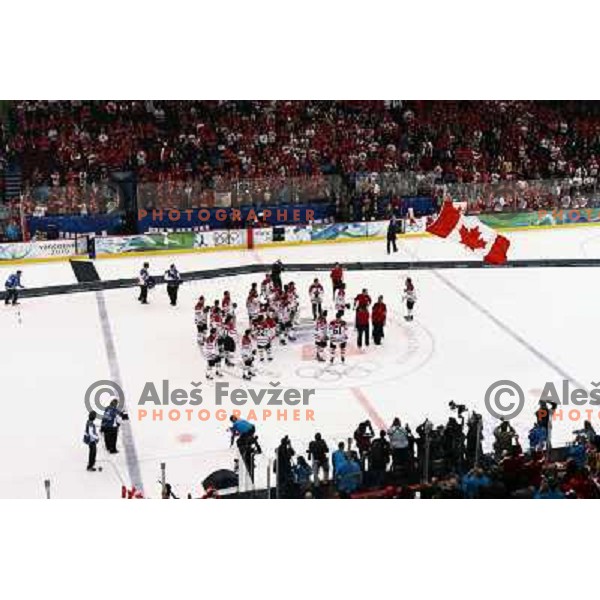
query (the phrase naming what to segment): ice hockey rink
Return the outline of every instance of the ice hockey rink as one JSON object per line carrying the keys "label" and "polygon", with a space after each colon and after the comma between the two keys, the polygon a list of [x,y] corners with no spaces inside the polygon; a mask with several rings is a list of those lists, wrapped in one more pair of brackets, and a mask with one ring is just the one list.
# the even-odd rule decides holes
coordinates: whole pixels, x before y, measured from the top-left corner
{"label": "ice hockey rink", "polygon": [[[166,463],[167,479],[178,496],[202,494],[201,481],[214,470],[232,467],[235,454],[229,447],[228,421],[215,418],[218,407],[231,412],[232,404],[215,405],[214,384],[205,380],[205,365],[196,343],[192,306],[201,293],[211,303],[229,289],[238,306],[238,331],[246,326],[245,300],[251,281],[261,282],[259,274],[184,283],[178,307],[170,307],[163,285],[151,290],[149,306],[139,305],[135,288],[25,299],[19,307],[0,307],[2,414],[0,422],[0,498],[43,498],[45,479],[49,479],[54,498],[119,498],[122,484],[129,485],[133,476],[141,478],[146,496],[159,497],[160,463]],[[267,482],[268,461],[283,436],[288,434],[297,453],[303,453],[314,433],[321,432],[331,448],[351,436],[358,423],[369,418],[377,430],[389,426],[396,415],[414,429],[426,418],[440,425],[451,415],[447,405],[451,399],[484,415],[484,448],[491,448],[492,429],[497,423],[484,409],[484,393],[494,381],[508,379],[518,382],[526,393],[526,407],[513,422],[525,446],[540,390],[545,382],[566,380],[588,389],[599,378],[594,342],[600,282],[598,268],[453,269],[402,271],[356,271],[346,273],[349,299],[366,286],[373,298],[383,295],[389,311],[384,345],[357,352],[352,328],[347,364],[324,368],[313,360],[308,284],[317,275],[326,287],[326,308],[331,309],[329,272],[284,273],[284,282],[294,279],[301,297],[301,322],[296,343],[275,348],[273,363],[258,363],[258,376],[249,384],[241,379],[240,368],[227,369],[224,379],[233,387],[268,387],[276,381],[286,388],[315,388],[309,408],[314,411],[314,420],[293,420],[290,406],[287,420],[258,418],[257,432],[264,451],[257,466],[257,485]],[[211,252],[95,260],[101,279],[135,277],[143,261],[150,262],[152,274],[162,274],[173,261],[182,272],[253,263],[294,262],[445,260],[469,258],[465,250],[442,240],[429,237],[400,239],[400,252],[387,258],[383,241],[306,245],[238,251]],[[99,443],[98,460],[103,472],[86,473],[87,448],[81,443],[87,414],[83,396],[92,382],[118,378],[123,386],[130,417],[131,438],[118,455],[108,455]],[[600,228],[578,227],[572,229],[512,232],[510,258],[600,258]],[[138,419],[138,399],[146,382],[154,382],[159,391],[164,379],[171,388],[189,389],[201,380],[203,408],[212,416],[208,419],[188,418]],[[30,287],[76,282],[69,263],[41,263],[21,266],[24,284]],[[405,276],[412,276],[418,295],[414,322],[404,322],[401,296]],[[554,422],[554,445],[567,442],[582,421],[559,420]],[[16,267],[3,264],[0,275],[3,279]],[[250,406],[240,407],[244,417]]]}

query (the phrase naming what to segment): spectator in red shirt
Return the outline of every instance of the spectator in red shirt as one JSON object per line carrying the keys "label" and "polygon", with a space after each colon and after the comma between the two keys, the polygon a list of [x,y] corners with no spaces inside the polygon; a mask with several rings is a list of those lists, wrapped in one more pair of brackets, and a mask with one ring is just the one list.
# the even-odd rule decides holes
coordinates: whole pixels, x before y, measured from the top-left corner
{"label": "spectator in red shirt", "polygon": [[373,306],[371,315],[373,328],[372,334],[375,345],[381,345],[381,342],[384,337],[384,327],[386,322],[387,308],[383,300],[383,296],[379,296],[377,301]]}

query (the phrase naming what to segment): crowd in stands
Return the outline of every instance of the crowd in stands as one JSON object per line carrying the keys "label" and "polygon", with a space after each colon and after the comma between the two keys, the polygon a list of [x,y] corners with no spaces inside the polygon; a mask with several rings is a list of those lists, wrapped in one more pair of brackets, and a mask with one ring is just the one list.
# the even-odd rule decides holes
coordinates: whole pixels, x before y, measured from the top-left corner
{"label": "crowd in stands", "polygon": [[361,422],[350,439],[331,449],[319,433],[309,444],[307,455],[296,454],[288,437],[283,438],[277,451],[276,470],[279,497],[311,498],[315,497],[370,498],[530,498],[535,499],[600,498],[600,438],[588,420],[582,429],[574,432],[575,438],[570,446],[551,450],[549,446],[550,415],[556,407],[541,403],[528,436],[526,449],[510,422],[502,421],[493,431],[493,450],[487,454],[483,452],[482,417],[473,411],[467,419],[465,407],[454,405],[456,412],[445,425],[435,426],[427,420],[413,431],[397,417],[389,428],[375,431],[370,421]]}
{"label": "crowd in stands", "polygon": [[[267,205],[322,201],[335,205],[337,220],[370,220],[404,213],[403,198],[417,195],[466,201],[471,213],[600,207],[597,191],[600,150],[600,108],[597,102],[316,101],[16,101],[7,105],[0,129],[0,234],[3,239],[18,239],[20,215],[103,214],[123,209],[122,197],[112,179],[115,173],[128,173],[136,185],[138,205],[143,208],[197,208],[207,206]],[[22,197],[2,201],[8,167],[19,167]]]}
{"label": "crowd in stands", "polygon": [[[108,182],[112,172],[132,172],[141,186],[141,205],[162,208],[237,203],[297,202],[310,199],[340,202],[340,213],[351,218],[371,218],[397,205],[404,194],[447,194],[449,186],[458,196],[466,194],[479,210],[531,209],[541,205],[589,202],[598,180],[600,153],[600,104],[595,102],[467,101],[15,101],[11,106],[2,144],[5,160],[20,166],[25,194],[35,202],[33,190],[43,187],[54,212],[101,212],[108,209],[96,187]],[[532,182],[541,180],[561,182],[542,188]],[[477,186],[465,192],[464,185]]]}

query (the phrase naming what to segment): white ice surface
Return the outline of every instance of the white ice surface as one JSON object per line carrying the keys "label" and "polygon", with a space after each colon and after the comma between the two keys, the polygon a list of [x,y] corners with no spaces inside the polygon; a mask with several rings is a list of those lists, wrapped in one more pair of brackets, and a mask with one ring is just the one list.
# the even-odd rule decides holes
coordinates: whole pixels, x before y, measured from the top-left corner
{"label": "white ice surface", "polygon": [[[407,272],[350,272],[347,276],[350,297],[366,285],[373,296],[383,293],[391,313],[384,346],[360,355],[350,351],[347,368],[323,372],[303,355],[303,345],[311,340],[306,330],[296,345],[275,349],[275,361],[261,371],[253,387],[280,380],[286,386],[317,387],[317,394],[309,407],[315,411],[315,422],[258,422],[258,431],[267,457],[287,432],[300,453],[315,432],[321,431],[331,447],[352,433],[358,422],[367,418],[388,424],[395,415],[415,427],[426,417],[444,423],[449,415],[447,405],[450,398],[484,412],[484,390],[497,379],[514,379],[525,389],[528,405],[514,423],[525,436],[535,406],[534,395],[547,379],[560,383],[563,373],[586,386],[598,379],[593,342],[600,283],[596,268],[546,268],[526,269],[415,271],[411,274],[419,292],[415,321],[408,325],[402,318],[401,283]],[[125,453],[111,457],[99,446],[100,473],[85,472],[86,449],[81,442],[86,413],[82,397],[90,383],[111,377],[95,292],[24,300],[19,310],[1,306],[2,354],[0,364],[4,409],[0,427],[0,497],[44,497],[43,479],[50,478],[54,497],[118,497],[121,483],[130,481]],[[251,282],[259,277],[243,277],[188,283],[181,288],[179,307],[169,307],[163,287],[151,291],[151,304],[142,308],[135,299],[136,289],[104,291],[119,369],[132,416],[131,427],[145,489],[149,496],[157,496],[161,461],[167,463],[167,477],[179,494],[200,492],[200,481],[214,469],[231,467],[233,456],[228,447],[227,422],[137,421],[136,403],[145,382],[169,379],[171,388],[190,389],[190,382],[204,379],[204,366],[194,340],[193,304],[200,292],[212,300],[228,288],[240,305],[240,323],[245,324],[244,298]],[[381,241],[262,249],[256,252],[219,252],[95,261],[102,278],[132,277],[146,259],[158,274],[174,261],[182,271],[263,261],[267,265],[280,256],[284,262],[353,260],[366,261],[386,260]],[[511,234],[513,258],[600,257],[600,229],[581,229]],[[461,249],[430,237],[401,242],[398,260],[466,258]],[[25,283],[33,286],[74,281],[69,264],[50,263],[23,267]],[[565,420],[555,422],[555,442],[565,442],[580,424]],[[293,274],[302,295],[302,316],[308,317],[306,291],[313,273]],[[204,382],[203,407],[214,413],[214,388]],[[224,380],[245,388],[235,368]],[[488,444],[494,420],[487,417],[485,431]],[[261,459],[259,480],[266,477],[266,458]],[[0,277],[15,268],[0,267]]]}

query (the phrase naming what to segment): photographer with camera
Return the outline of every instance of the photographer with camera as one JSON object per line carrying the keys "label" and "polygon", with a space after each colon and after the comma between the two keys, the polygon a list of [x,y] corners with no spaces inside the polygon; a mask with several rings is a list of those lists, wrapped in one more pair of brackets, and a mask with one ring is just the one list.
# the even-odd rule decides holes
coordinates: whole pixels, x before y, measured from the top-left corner
{"label": "photographer with camera", "polygon": [[319,472],[323,469],[323,483],[327,483],[329,478],[329,456],[328,458],[329,449],[326,443],[322,438],[321,433],[316,433],[313,441],[310,441],[307,454],[308,459],[312,461],[312,465],[314,481],[316,488],[319,484]]}
{"label": "photographer with camera", "polygon": [[464,435],[462,425],[458,423],[455,417],[449,417],[449,418],[443,433],[443,443],[445,463],[447,470],[454,472],[461,472],[463,468],[464,458]]}
{"label": "photographer with camera", "polygon": [[381,429],[379,437],[373,440],[369,454],[369,476],[370,484],[374,486],[379,486],[384,485],[387,468],[391,455],[391,448],[390,443],[386,438],[386,432]]}
{"label": "photographer with camera", "polygon": [[230,448],[237,437],[237,444],[240,454],[252,481],[254,481],[254,455],[263,453],[258,441],[255,426],[249,422],[233,415],[229,418],[232,424],[230,428],[231,437]]}
{"label": "photographer with camera", "polygon": [[361,422],[354,433],[354,439],[356,443],[360,458],[361,468],[365,471],[365,462],[371,447],[371,441],[374,436],[374,431],[369,419],[368,421]]}
{"label": "photographer with camera", "polygon": [[407,432],[402,426],[400,419],[397,416],[393,421],[391,426],[387,432],[391,449],[392,461],[392,470],[398,470],[407,466],[409,456],[409,440]]}
{"label": "photographer with camera", "polygon": [[472,468],[478,465],[483,452],[482,445],[483,435],[482,431],[483,425],[482,415],[479,414],[473,411],[470,416],[467,422],[466,445],[466,464],[468,468]]}
{"label": "photographer with camera", "polygon": [[496,460],[501,459],[505,454],[510,454],[515,446],[520,447],[517,434],[513,427],[512,427],[508,421],[503,421],[494,429],[494,442],[493,447]]}
{"label": "photographer with camera", "polygon": [[287,435],[281,439],[281,442],[277,449],[275,471],[276,469],[276,484],[279,497],[288,497],[294,479],[292,465],[292,459],[295,454],[288,436]]}
{"label": "photographer with camera", "polygon": [[100,432],[103,434],[106,448],[109,453],[114,454],[119,452],[116,447],[121,420],[128,420],[128,416],[126,412],[118,409],[118,401],[113,399],[103,415],[101,423]]}

